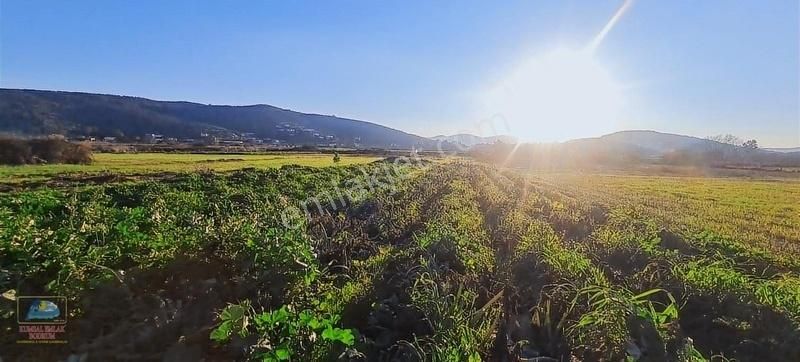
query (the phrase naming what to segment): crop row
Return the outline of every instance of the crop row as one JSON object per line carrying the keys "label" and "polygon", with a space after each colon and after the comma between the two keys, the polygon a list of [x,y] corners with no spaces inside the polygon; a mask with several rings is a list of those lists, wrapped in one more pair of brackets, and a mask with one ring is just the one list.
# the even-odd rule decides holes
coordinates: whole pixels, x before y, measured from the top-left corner
{"label": "crop row", "polygon": [[603,199],[588,197],[586,193],[560,193],[550,184],[548,202],[568,205],[566,209],[583,211],[584,216],[576,218],[585,222],[589,219],[594,203],[601,202],[606,210],[602,223],[582,239],[581,247],[620,282],[640,288],[655,286],[665,288],[680,298],[688,314],[681,317],[683,332],[696,340],[699,346],[710,354],[723,353],[749,358],[775,356],[796,357],[799,353],[796,347],[783,341],[796,339],[799,293],[796,274],[771,264],[768,259],[755,256],[750,252],[735,254],[730,247],[723,253],[717,249],[718,245],[684,238],[681,234],[668,231],[664,227],[673,226],[645,212],[634,203],[607,202]]}
{"label": "crop row", "polygon": [[[272,319],[290,322],[310,334],[326,333],[323,340],[334,346],[352,344],[352,336],[337,326],[339,313],[324,306],[326,265],[319,263],[320,240],[313,236],[309,221],[325,216],[340,217],[375,194],[387,191],[414,167],[409,166],[389,167],[384,161],[367,165],[323,168],[292,166],[269,170],[244,170],[227,174],[205,173],[185,174],[168,181],[149,181],[63,189],[44,189],[0,195],[0,289],[22,295],[67,295],[70,299],[70,318],[77,321],[70,330],[71,350],[92,354],[92,359],[125,354],[138,358],[153,358],[188,335],[211,332],[215,340],[225,340],[235,333],[245,335],[248,328],[258,328],[257,334],[272,334],[277,338],[287,331],[271,326]],[[255,355],[264,349],[234,350],[200,337],[197,342],[205,353],[231,357],[244,353]],[[305,206],[310,218],[300,216],[293,227],[285,227],[285,210]],[[2,304],[2,329],[9,332],[15,317],[12,305]],[[243,301],[241,306],[223,310],[226,302]],[[228,322],[219,322],[213,314],[220,310]],[[140,331],[136,344],[131,342],[132,331]],[[182,330],[194,331],[182,337]],[[273,351],[273,357],[285,353]]]}

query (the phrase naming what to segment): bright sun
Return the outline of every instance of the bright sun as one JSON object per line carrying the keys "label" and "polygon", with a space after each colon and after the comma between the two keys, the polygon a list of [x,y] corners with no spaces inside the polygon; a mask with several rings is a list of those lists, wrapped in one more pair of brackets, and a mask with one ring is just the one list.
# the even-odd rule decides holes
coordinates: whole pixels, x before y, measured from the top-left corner
{"label": "bright sun", "polygon": [[621,88],[592,56],[591,52],[560,49],[531,59],[521,64],[486,95],[487,110],[506,119],[509,131],[514,135],[524,140],[539,142],[561,141],[580,137],[597,136],[614,131],[617,127],[623,102],[623,96]]}

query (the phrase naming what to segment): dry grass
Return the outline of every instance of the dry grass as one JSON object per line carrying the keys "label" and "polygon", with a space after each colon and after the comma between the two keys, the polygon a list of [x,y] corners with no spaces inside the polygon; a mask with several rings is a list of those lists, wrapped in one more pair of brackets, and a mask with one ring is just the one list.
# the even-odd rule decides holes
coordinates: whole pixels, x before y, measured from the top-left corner
{"label": "dry grass", "polygon": [[[46,179],[61,174],[92,173],[112,172],[122,174],[141,174],[163,172],[189,172],[201,170],[228,171],[250,167],[259,168],[271,168],[291,164],[318,167],[330,166],[334,165],[332,154],[309,153],[236,154],[188,154],[166,153],[128,153],[122,154],[100,153],[94,155],[94,162],[89,165],[60,164],[46,165],[0,166],[0,181],[8,183]],[[380,158],[372,156],[341,155],[341,160],[336,165],[346,165],[372,162]]]}

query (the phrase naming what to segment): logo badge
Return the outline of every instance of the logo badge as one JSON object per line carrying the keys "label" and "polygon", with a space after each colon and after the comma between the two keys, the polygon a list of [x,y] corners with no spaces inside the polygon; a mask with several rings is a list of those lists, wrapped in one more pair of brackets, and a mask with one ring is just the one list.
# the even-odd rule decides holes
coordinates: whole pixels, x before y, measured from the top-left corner
{"label": "logo badge", "polygon": [[16,343],[67,343],[63,338],[67,321],[67,299],[63,296],[17,296],[17,315],[20,337]]}

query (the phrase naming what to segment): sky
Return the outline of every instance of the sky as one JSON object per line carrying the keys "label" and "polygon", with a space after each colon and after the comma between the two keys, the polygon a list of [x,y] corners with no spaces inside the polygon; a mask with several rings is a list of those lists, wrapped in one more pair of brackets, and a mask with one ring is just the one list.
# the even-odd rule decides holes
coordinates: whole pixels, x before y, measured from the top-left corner
{"label": "sky", "polygon": [[702,137],[725,133],[758,140],[762,146],[800,147],[800,33],[798,1],[648,0],[630,1],[621,13],[622,1],[331,1],[66,1],[0,0],[0,87],[61,90],[131,95],[161,100],[184,100],[213,104],[268,104],[300,111],[366,120],[425,136],[466,132],[480,135],[509,134],[526,141],[547,142],[590,136],[626,129],[647,129]]}

